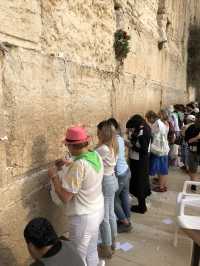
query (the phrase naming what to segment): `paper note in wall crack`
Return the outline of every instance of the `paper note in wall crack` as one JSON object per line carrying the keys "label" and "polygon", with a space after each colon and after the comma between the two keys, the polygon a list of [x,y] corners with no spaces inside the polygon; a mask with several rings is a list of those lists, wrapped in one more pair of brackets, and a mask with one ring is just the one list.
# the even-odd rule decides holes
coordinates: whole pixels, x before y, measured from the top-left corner
{"label": "paper note in wall crack", "polygon": [[7,141],[8,139],[8,137],[6,136],[2,137],[0,137],[0,141]]}

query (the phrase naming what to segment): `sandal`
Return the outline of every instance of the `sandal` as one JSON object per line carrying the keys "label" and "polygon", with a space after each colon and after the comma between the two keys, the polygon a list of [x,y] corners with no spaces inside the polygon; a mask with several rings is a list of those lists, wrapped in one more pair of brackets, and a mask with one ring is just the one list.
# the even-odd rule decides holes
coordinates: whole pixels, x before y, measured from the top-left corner
{"label": "sandal", "polygon": [[158,185],[159,181],[159,179],[157,178],[153,178],[152,183],[153,184]]}
{"label": "sandal", "polygon": [[167,191],[167,187],[162,188],[158,187],[153,188],[153,191],[156,192],[162,192],[160,193],[165,192]]}

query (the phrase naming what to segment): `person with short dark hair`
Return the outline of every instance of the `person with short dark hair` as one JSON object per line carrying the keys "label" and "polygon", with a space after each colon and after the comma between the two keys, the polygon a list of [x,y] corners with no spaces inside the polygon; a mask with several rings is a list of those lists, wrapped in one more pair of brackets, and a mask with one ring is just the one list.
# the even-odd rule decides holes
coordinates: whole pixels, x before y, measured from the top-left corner
{"label": "person with short dark hair", "polygon": [[31,266],[57,266],[55,265],[64,266],[84,266],[84,263],[81,258],[77,251],[70,241],[64,240],[59,239],[53,227],[49,221],[45,218],[39,217],[40,218],[35,218],[29,222],[26,226],[24,230],[24,237],[30,254],[35,261]]}

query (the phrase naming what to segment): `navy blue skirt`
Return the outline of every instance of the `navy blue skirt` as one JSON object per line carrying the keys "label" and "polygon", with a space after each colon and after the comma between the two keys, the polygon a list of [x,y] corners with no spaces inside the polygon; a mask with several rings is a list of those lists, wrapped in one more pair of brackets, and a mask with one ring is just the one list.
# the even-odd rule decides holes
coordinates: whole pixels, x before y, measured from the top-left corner
{"label": "navy blue skirt", "polygon": [[152,154],[150,156],[149,175],[151,176],[160,175],[168,175],[168,156],[159,156]]}

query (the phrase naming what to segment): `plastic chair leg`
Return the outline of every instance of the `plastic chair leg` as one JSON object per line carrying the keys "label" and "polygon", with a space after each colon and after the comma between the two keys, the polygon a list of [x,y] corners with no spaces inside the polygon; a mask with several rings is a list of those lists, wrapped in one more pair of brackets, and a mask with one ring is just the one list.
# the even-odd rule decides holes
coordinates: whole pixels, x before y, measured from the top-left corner
{"label": "plastic chair leg", "polygon": [[177,247],[178,241],[178,233],[179,229],[177,225],[175,228],[174,237],[173,243],[174,247]]}

